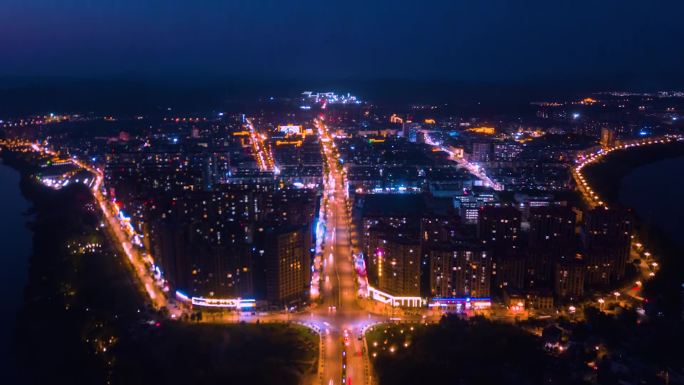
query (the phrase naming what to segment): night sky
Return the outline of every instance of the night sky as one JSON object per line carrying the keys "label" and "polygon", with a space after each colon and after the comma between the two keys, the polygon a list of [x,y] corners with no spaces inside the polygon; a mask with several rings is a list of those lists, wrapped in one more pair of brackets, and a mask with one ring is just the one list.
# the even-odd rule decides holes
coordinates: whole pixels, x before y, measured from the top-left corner
{"label": "night sky", "polygon": [[391,79],[496,84],[540,85],[587,84],[597,87],[670,89],[684,86],[684,1],[613,0],[421,1],[396,0],[388,1],[283,1],[63,0],[3,0],[0,6],[0,78],[59,76],[99,78],[115,76],[180,82],[246,79],[313,82],[318,81]]}

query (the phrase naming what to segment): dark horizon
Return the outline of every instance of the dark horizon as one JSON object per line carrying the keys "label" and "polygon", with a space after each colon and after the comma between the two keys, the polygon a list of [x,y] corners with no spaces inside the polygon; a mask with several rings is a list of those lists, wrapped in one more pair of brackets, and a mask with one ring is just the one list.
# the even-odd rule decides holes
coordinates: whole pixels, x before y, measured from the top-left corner
{"label": "dark horizon", "polygon": [[[645,91],[684,89],[684,52],[673,43],[684,41],[684,28],[678,19],[684,9],[684,3],[672,1],[649,4],[634,0],[580,1],[564,4],[534,0],[522,6],[510,1],[499,0],[486,4],[453,1],[422,4],[406,0],[367,3],[354,1],[336,4],[305,0],[293,2],[226,2],[210,1],[197,4],[169,1],[72,1],[56,3],[46,0],[9,0],[0,16],[0,49],[8,54],[0,64],[0,100],[3,105],[1,114],[41,111],[54,108],[119,109],[120,104],[141,105],[175,102],[190,108],[207,104],[218,107],[227,98],[290,95],[301,90],[315,88],[355,93],[365,99],[382,103],[478,101],[512,96],[513,102],[589,93],[611,89]],[[22,99],[45,100],[42,105],[22,103]],[[169,94],[182,95],[169,101]]]}
{"label": "dark horizon", "polygon": [[506,110],[524,107],[533,101],[556,100],[588,96],[596,92],[612,91],[650,92],[680,90],[677,86],[661,87],[657,83],[637,82],[625,76],[623,81],[613,82],[597,79],[578,79],[562,82],[507,82],[491,83],[485,82],[437,81],[406,79],[331,79],[327,80],[281,79],[269,79],[187,78],[182,81],[158,78],[151,79],[138,75],[125,74],[114,77],[0,77],[0,119],[25,114],[38,114],[52,112],[142,113],[152,112],[170,107],[186,112],[203,112],[228,108],[235,103],[248,104],[267,97],[296,97],[303,91],[330,91],[355,94],[365,101],[384,106],[403,107],[413,104],[483,105]]}

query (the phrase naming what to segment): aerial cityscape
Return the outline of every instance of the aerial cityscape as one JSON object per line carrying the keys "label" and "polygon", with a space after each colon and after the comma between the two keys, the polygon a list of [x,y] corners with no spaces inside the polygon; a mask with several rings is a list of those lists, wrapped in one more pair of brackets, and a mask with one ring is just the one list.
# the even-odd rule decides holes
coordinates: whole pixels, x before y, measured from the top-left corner
{"label": "aerial cityscape", "polygon": [[[563,19],[564,5],[496,5],[436,4],[422,6],[405,1],[359,9],[352,5],[288,4],[216,4],[213,12],[202,5],[71,2],[62,6],[46,1],[10,2],[1,33],[17,32],[0,42],[16,55],[0,66],[0,170],[6,315],[0,340],[6,384],[261,384],[382,385],[405,384],[684,384],[684,241],[684,121],[683,28],[672,18],[682,6],[622,4],[623,19],[586,17],[584,12],[609,13],[611,5],[582,1]],[[599,35],[569,54],[550,46],[546,56],[522,41],[545,45],[574,43],[571,24]],[[480,46],[499,42],[528,56],[495,64],[500,54],[483,54]],[[493,36],[472,32],[478,23],[460,14],[466,11],[500,23]],[[625,20],[645,27],[643,36],[620,38],[614,31]],[[663,58],[657,65],[635,53],[652,43],[649,53]],[[370,21],[384,11],[400,19]],[[545,27],[558,33],[547,39],[536,34]],[[105,27],[120,22],[125,28],[115,33]],[[81,15],[88,26],[70,24]],[[408,21],[430,17],[434,23]],[[395,39],[405,39],[401,53]]]}

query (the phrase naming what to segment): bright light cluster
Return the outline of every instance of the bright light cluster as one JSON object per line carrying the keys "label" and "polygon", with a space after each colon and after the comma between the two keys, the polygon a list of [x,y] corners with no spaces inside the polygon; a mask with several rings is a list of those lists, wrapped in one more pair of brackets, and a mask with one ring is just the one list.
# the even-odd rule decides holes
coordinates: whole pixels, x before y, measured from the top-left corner
{"label": "bright light cluster", "polygon": [[579,164],[573,168],[573,176],[584,198],[591,207],[602,206],[608,208],[604,201],[600,197],[590,186],[581,172],[583,168],[598,161],[611,152],[630,148],[656,144],[662,144],[674,141],[680,141],[684,140],[684,136],[674,135],[668,135],[661,138],[644,139],[628,142],[605,149],[601,149],[587,156],[583,157],[578,160]]}
{"label": "bright light cluster", "polygon": [[256,308],[256,300],[252,299],[232,298],[216,298],[194,297],[190,297],[182,292],[180,291],[176,291],[176,296],[180,301],[189,302],[194,306],[208,307],[227,308],[241,309],[250,308]]}

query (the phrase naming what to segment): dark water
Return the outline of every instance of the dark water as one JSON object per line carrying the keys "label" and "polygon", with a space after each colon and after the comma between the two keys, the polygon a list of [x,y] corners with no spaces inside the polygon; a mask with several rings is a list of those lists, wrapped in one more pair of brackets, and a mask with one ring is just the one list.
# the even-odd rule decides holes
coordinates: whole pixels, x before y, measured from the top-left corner
{"label": "dark water", "polygon": [[19,186],[20,176],[18,172],[0,162],[0,262],[2,266],[0,270],[0,282],[2,314],[0,318],[0,371],[3,384],[13,385],[18,383],[15,374],[13,356],[11,352],[12,336],[15,325],[16,315],[22,304],[22,292],[27,282],[28,268],[28,262],[32,247],[32,234],[26,226],[28,218],[25,214],[30,204],[21,194]]}
{"label": "dark water", "polygon": [[637,214],[646,221],[657,224],[667,235],[670,239],[684,248],[684,197],[684,156],[649,164],[636,169],[624,178],[620,192],[620,201],[626,205],[634,208]]}

